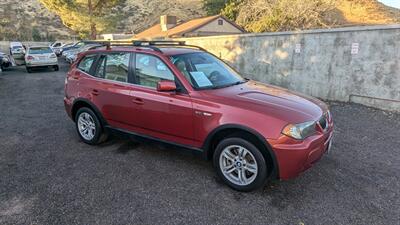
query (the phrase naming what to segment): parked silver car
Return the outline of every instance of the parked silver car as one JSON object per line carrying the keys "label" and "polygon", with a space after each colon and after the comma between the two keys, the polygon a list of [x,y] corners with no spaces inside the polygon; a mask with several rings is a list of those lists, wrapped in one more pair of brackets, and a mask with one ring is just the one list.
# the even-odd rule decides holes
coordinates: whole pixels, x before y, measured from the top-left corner
{"label": "parked silver car", "polygon": [[63,51],[63,49],[74,45],[76,43],[68,43],[66,44],[61,45],[63,46],[57,47],[53,47],[52,49],[54,53],[58,56],[60,56]]}
{"label": "parked silver car", "polygon": [[49,67],[54,68],[55,71],[59,71],[58,60],[56,55],[49,46],[33,46],[29,47],[26,53],[25,58],[26,65],[26,69],[28,73],[32,72],[32,68],[37,67]]}
{"label": "parked silver car", "polygon": [[79,53],[87,51],[93,49],[98,48],[103,46],[104,45],[96,44],[88,44],[81,47],[82,48],[77,49],[74,51],[70,51],[66,54],[65,58],[67,62],[71,64],[76,60],[77,56]]}

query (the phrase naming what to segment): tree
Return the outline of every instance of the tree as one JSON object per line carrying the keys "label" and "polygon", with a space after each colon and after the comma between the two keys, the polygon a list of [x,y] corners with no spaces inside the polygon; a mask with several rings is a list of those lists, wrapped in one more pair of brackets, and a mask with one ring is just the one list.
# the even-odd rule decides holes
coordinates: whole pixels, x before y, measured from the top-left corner
{"label": "tree", "polygon": [[32,27],[32,37],[33,41],[41,41],[42,39],[42,37],[39,31],[36,27]]}
{"label": "tree", "polygon": [[207,15],[213,15],[220,14],[221,10],[224,8],[228,1],[229,0],[203,0],[203,8],[207,13]]}
{"label": "tree", "polygon": [[92,39],[96,39],[97,33],[108,29],[112,29],[116,22],[119,17],[111,12],[111,9],[123,3],[126,0],[39,0],[46,8],[60,16],[61,19],[64,25],[76,32],[82,37],[89,37]]}
{"label": "tree", "polygon": [[235,20],[239,12],[240,6],[240,4],[244,1],[242,0],[203,0],[203,8],[207,13],[207,15],[215,15],[219,14],[223,15],[229,19],[231,20]]}
{"label": "tree", "polygon": [[229,19],[235,21],[238,15],[240,9],[241,3],[244,1],[242,0],[229,0],[225,5],[225,7],[224,8],[220,10],[222,15],[223,15]]}

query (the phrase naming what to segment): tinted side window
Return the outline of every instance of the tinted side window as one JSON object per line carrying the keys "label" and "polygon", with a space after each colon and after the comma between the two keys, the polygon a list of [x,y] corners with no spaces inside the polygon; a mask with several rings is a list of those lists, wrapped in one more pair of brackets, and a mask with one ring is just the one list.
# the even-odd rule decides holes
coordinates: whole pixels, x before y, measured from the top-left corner
{"label": "tinted side window", "polygon": [[87,73],[91,72],[90,71],[90,69],[96,57],[95,55],[88,55],[90,56],[86,56],[79,62],[78,66],[78,70],[79,69]]}
{"label": "tinted side window", "polygon": [[118,81],[123,82],[128,82],[128,77],[129,63],[130,53],[114,53],[112,54],[108,54],[101,57],[100,65],[98,70],[99,76],[103,77],[101,74],[104,74],[104,78],[110,80]]}
{"label": "tinted side window", "polygon": [[166,80],[175,81],[175,78],[173,74],[165,64],[157,57],[145,54],[136,54],[136,83],[140,85],[155,88],[157,87],[157,83],[162,80]]}

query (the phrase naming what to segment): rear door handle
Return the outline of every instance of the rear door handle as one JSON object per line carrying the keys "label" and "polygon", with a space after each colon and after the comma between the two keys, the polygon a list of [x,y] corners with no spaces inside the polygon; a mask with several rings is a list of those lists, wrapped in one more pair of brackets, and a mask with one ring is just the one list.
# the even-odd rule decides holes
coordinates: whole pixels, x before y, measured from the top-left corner
{"label": "rear door handle", "polygon": [[134,97],[136,98],[132,99],[132,102],[139,105],[143,105],[144,103],[144,101],[140,98]]}
{"label": "rear door handle", "polygon": [[95,89],[93,89],[92,92],[92,94],[96,96],[99,95],[99,91]]}

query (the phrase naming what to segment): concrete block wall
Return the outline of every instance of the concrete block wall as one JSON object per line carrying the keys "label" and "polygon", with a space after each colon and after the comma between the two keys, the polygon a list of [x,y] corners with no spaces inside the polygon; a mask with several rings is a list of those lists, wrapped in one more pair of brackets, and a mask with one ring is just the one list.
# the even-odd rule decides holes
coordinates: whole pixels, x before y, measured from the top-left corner
{"label": "concrete block wall", "polygon": [[387,25],[383,26],[369,26],[332,29],[311,30],[296,32],[284,32],[203,37],[185,38],[178,40],[184,40],[189,44],[201,46],[228,62],[246,77],[256,80],[276,85],[307,94],[324,99],[358,103],[387,110],[400,111],[400,25]]}

